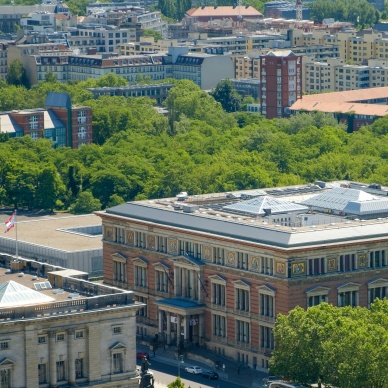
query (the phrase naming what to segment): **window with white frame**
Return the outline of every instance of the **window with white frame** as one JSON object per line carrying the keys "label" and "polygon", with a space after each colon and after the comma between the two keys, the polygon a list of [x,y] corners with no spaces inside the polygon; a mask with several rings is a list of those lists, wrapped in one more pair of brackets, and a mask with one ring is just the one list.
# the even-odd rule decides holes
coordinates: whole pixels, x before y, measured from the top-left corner
{"label": "window with white frame", "polygon": [[330,289],[326,287],[314,287],[312,288],[311,288],[306,291],[307,299],[307,307],[312,307],[324,302],[328,302],[328,293]]}
{"label": "window with white frame", "polygon": [[250,296],[249,289],[235,287],[235,306],[236,310],[249,312],[250,299]]}
{"label": "window with white frame", "polygon": [[350,283],[345,285],[338,288],[338,307],[343,307],[348,306],[355,307],[359,305],[359,285],[354,283]]}
{"label": "window with white frame", "polygon": [[260,344],[261,348],[269,350],[273,350],[274,348],[274,340],[273,329],[270,327],[261,325],[260,328]]}
{"label": "window with white frame", "polygon": [[225,263],[225,252],[224,248],[217,247],[213,249],[213,262],[217,264],[224,265]]}
{"label": "window with white frame", "polygon": [[308,260],[308,274],[311,275],[318,275],[326,273],[326,271],[325,258],[314,258]]}
{"label": "window with white frame", "polygon": [[136,295],[135,296],[135,300],[137,301],[145,304],[145,306],[140,309],[136,312],[136,315],[140,317],[147,317],[148,315],[148,298]]}
{"label": "window with white frame", "polygon": [[141,265],[135,265],[134,270],[134,278],[135,286],[142,287],[146,287],[147,285],[147,269],[145,266]]}
{"label": "window with white frame", "polygon": [[249,343],[250,341],[250,326],[249,322],[244,321],[236,319],[236,341],[240,342]]}
{"label": "window with white frame", "polygon": [[212,303],[221,306],[225,306],[226,286],[226,282],[220,283],[222,282],[215,282],[213,279],[211,285],[211,290],[212,292],[211,297]]}
{"label": "window with white frame", "polygon": [[260,264],[260,271],[262,274],[273,275],[274,267],[274,260],[271,258],[265,257],[261,257]]}
{"label": "window with white frame", "polygon": [[226,338],[226,320],[225,316],[217,314],[213,314],[212,317],[212,331],[214,336]]}
{"label": "window with white frame", "polygon": [[248,254],[246,253],[238,252],[237,255],[237,267],[241,269],[248,269]]}
{"label": "window with white frame", "polygon": [[168,292],[168,276],[165,270],[161,269],[157,269],[155,270],[156,284],[156,291],[163,292]]}
{"label": "window with white frame", "polygon": [[375,268],[387,266],[387,263],[386,254],[385,250],[380,250],[376,251],[373,251],[369,252],[369,265],[371,268]]}
{"label": "window with white frame", "polygon": [[381,279],[376,279],[368,283],[368,307],[370,307],[370,305],[376,298],[381,299],[388,298],[388,279],[380,278]]}
{"label": "window with white frame", "polygon": [[123,373],[124,370],[123,353],[113,353],[112,356],[112,372],[115,373]]}
{"label": "window with white frame", "polygon": [[356,259],[355,254],[347,254],[345,255],[340,255],[340,262],[339,260],[340,268],[340,272],[345,272],[352,271],[356,269],[357,269],[356,263]]}
{"label": "window with white frame", "polygon": [[113,260],[113,277],[114,281],[123,282],[124,284],[127,280],[126,272],[127,267],[126,265],[126,261],[124,258],[114,257]]}
{"label": "window with white frame", "polygon": [[259,292],[259,316],[267,318],[275,318],[276,313],[275,312],[275,290],[269,287],[269,286],[264,285],[257,287],[257,288]]}

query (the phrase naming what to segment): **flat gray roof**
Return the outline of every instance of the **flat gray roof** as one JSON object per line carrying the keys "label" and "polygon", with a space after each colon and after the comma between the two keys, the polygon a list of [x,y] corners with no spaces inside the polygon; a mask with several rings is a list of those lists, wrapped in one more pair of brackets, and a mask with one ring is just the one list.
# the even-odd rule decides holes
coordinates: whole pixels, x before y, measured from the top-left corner
{"label": "flat gray roof", "polygon": [[[228,200],[225,193],[190,196],[185,202],[179,201],[175,198],[130,202],[107,209],[105,213],[121,217],[139,220],[156,225],[163,225],[196,232],[252,242],[258,244],[290,249],[301,247],[308,247],[371,239],[388,239],[388,219],[383,217],[367,220],[353,220],[333,215],[333,221],[317,225],[295,227],[270,224],[267,218],[247,214],[241,215],[223,211],[223,206],[236,200]],[[289,197],[281,197],[296,203],[300,203],[306,199],[308,186],[300,188],[300,200],[292,189]],[[183,211],[182,204],[198,205],[189,212]],[[323,190],[331,190],[339,185],[335,183]],[[319,195],[323,191],[311,193],[311,196]],[[272,191],[276,197],[278,191],[271,189],[266,192]]]}

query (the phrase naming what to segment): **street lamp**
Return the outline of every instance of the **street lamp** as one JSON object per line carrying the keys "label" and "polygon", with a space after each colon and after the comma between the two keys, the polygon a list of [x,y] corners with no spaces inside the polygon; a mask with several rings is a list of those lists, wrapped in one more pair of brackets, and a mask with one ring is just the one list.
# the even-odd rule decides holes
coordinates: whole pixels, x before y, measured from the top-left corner
{"label": "street lamp", "polygon": [[184,356],[182,355],[179,356],[178,365],[178,377],[180,377],[180,372],[181,362],[183,365],[184,361]]}

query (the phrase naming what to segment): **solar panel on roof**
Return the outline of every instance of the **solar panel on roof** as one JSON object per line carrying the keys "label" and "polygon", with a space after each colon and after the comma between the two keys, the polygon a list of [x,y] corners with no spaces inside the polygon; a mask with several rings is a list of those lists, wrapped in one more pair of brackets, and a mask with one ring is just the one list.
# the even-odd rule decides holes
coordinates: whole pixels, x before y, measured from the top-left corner
{"label": "solar panel on roof", "polygon": [[35,290],[39,291],[42,290],[48,289],[52,289],[52,287],[49,281],[45,281],[47,282],[34,283]]}

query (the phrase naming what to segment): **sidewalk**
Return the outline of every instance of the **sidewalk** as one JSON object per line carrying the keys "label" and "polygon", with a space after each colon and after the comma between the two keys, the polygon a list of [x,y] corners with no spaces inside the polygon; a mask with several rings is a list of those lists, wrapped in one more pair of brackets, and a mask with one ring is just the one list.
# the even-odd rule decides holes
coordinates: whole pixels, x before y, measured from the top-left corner
{"label": "sidewalk", "polygon": [[[261,388],[261,382],[263,378],[267,376],[267,373],[249,368],[240,368],[239,374],[238,372],[237,363],[232,361],[229,359],[206,349],[200,348],[193,348],[188,352],[188,356],[184,358],[184,363],[180,364],[183,371],[185,367],[192,365],[196,365],[202,368],[202,369],[213,370],[217,372],[221,381],[224,380],[243,387],[257,388]],[[155,353],[155,359],[160,362],[170,365],[176,366],[178,361],[175,354],[175,347],[166,348],[166,351],[162,348],[157,349]],[[154,357],[148,346],[137,344],[137,351],[147,351],[150,355],[151,362]],[[215,368],[215,362],[218,361],[219,365],[225,365],[225,372]],[[162,385],[155,385],[156,388],[166,388]]]}

